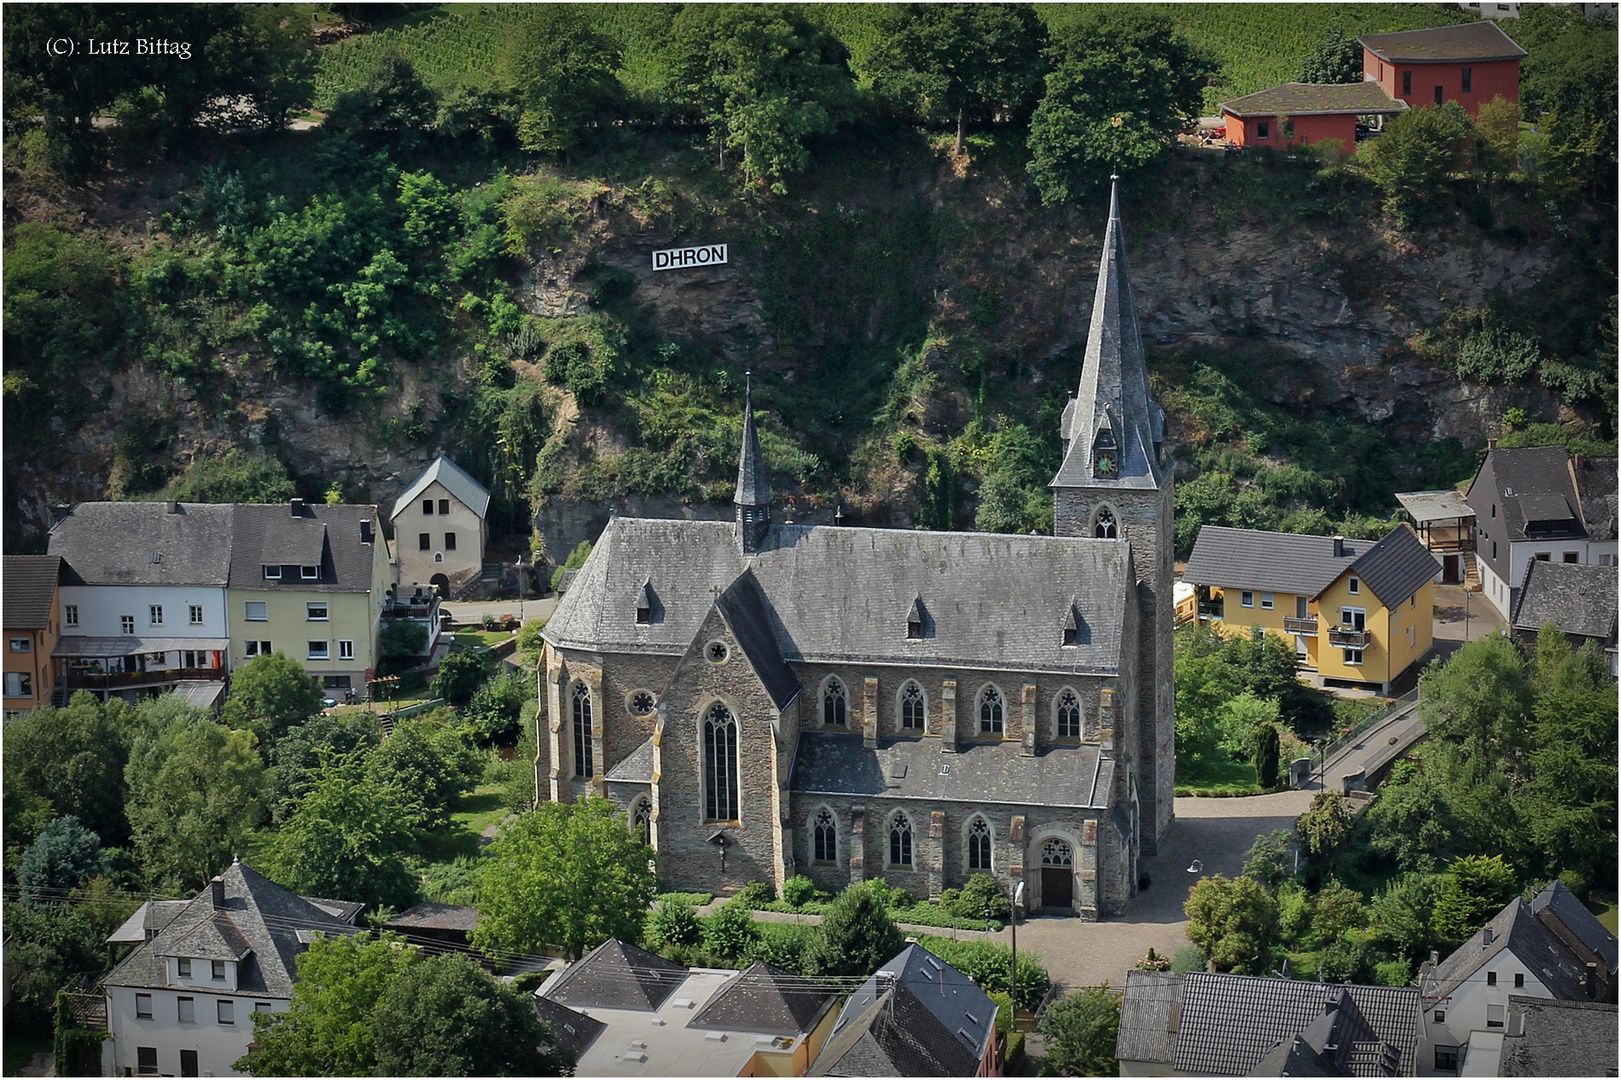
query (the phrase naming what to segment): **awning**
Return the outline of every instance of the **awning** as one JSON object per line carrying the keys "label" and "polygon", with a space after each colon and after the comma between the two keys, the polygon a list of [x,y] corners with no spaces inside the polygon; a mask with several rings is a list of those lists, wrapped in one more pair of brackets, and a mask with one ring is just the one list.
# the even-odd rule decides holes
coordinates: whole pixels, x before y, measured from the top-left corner
{"label": "awning", "polygon": [[1474,511],[1458,492],[1451,490],[1399,493],[1395,496],[1417,523],[1475,517]]}
{"label": "awning", "polygon": [[60,638],[52,652],[54,658],[95,658],[118,657],[137,654],[179,651],[229,651],[229,639],[169,637],[142,637],[131,635],[109,637],[69,636]]}
{"label": "awning", "polygon": [[218,681],[184,680],[176,683],[171,693],[189,705],[201,708],[212,708],[216,706],[225,693],[225,683]]}

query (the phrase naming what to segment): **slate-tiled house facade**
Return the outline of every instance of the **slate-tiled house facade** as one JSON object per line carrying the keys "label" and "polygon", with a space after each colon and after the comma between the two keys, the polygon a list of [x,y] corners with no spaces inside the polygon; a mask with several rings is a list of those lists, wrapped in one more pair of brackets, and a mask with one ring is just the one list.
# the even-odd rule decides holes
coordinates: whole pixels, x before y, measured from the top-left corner
{"label": "slate-tiled house facade", "polygon": [[539,797],[568,801],[595,792],[614,800],[659,851],[659,873],[678,886],[717,891],[804,873],[830,889],[876,875],[930,898],[984,870],[1007,886],[1024,879],[1031,904],[1096,917],[1120,912],[1136,888],[1137,855],[1153,853],[1172,816],[1172,474],[1163,452],[1164,412],[1149,399],[1116,202],[1111,207],[1081,385],[1063,415],[1064,464],[1054,480],[1056,537],[774,525],[751,399],[746,408],[734,523],[614,518],[546,628],[541,695],[547,724],[537,761]]}

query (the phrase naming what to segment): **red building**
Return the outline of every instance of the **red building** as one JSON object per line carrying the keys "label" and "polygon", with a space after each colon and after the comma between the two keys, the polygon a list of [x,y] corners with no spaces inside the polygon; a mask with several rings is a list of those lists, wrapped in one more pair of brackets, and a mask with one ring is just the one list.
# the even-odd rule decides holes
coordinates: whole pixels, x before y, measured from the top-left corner
{"label": "red building", "polygon": [[1500,96],[1510,102],[1518,102],[1519,66],[1527,52],[1508,37],[1495,21],[1480,21],[1414,31],[1358,36],[1364,51],[1364,80],[1382,86],[1384,93],[1417,108],[1455,100],[1472,115],[1477,115],[1480,105]]}
{"label": "red building", "polygon": [[1273,146],[1318,144],[1328,140],[1340,140],[1348,151],[1355,148],[1356,119],[1360,116],[1391,116],[1407,110],[1407,103],[1391,100],[1377,83],[1367,82],[1346,84],[1286,83],[1221,104],[1220,108],[1226,124],[1226,139],[1240,146]]}

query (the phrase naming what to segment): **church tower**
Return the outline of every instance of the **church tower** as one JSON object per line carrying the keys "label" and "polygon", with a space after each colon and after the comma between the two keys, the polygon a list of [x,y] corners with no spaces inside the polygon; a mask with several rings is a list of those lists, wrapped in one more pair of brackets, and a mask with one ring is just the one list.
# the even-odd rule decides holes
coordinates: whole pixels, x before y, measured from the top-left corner
{"label": "church tower", "polygon": [[770,527],[770,508],[771,494],[759,442],[752,403],[752,375],[747,383],[742,444],[734,504],[740,544],[744,555],[755,555],[764,542]]}
{"label": "church tower", "polygon": [[1152,855],[1172,819],[1174,786],[1173,606],[1173,472],[1164,452],[1165,412],[1149,396],[1145,363],[1130,282],[1119,212],[1118,182],[1115,178],[1078,394],[1067,404],[1061,422],[1064,462],[1052,482],[1057,536],[1115,538],[1130,542],[1138,583],[1140,633],[1137,694],[1137,741],[1130,751],[1134,759],[1142,854]]}

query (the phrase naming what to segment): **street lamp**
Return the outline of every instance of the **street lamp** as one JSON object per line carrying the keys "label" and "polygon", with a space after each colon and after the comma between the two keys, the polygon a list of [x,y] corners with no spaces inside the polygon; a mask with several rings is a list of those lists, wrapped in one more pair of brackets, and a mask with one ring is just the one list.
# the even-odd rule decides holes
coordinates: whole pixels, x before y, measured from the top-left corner
{"label": "street lamp", "polygon": [[1023,904],[1025,887],[1025,882],[1020,880],[1015,885],[1010,915],[1011,943],[1010,982],[1010,994],[1011,1022],[1016,1025],[1018,1012],[1017,1001],[1017,927],[1020,909]]}
{"label": "street lamp", "polygon": [[519,604],[519,613],[520,629],[523,622],[524,580],[523,575],[523,558],[520,552],[515,563]]}

